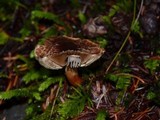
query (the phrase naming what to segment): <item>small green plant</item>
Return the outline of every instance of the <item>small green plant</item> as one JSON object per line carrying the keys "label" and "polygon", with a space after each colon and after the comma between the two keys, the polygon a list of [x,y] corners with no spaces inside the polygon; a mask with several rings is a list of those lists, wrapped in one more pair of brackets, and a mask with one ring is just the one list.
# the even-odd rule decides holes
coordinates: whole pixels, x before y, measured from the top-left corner
{"label": "small green plant", "polygon": [[80,114],[83,110],[87,102],[90,106],[92,103],[88,94],[88,92],[87,94],[84,90],[80,89],[75,89],[75,93],[74,91],[73,95],[70,96],[68,100],[67,100],[63,103],[59,105],[58,112],[60,116],[60,119],[65,120],[65,119],[74,117]]}
{"label": "small green plant", "polygon": [[63,23],[58,16],[52,13],[48,12],[46,12],[38,10],[33,10],[31,14],[32,14],[31,17],[31,18],[33,21],[37,19],[44,19],[51,20],[56,23],[61,25],[65,25]]}
{"label": "small green plant", "polygon": [[130,85],[131,80],[131,76],[125,76],[118,74],[109,74],[109,76],[108,74],[106,78],[114,82],[116,82],[116,88],[118,89],[125,90],[126,91],[128,86]]}
{"label": "small green plant", "polygon": [[0,45],[2,45],[6,43],[8,41],[9,35],[5,32],[1,30],[0,31]]}
{"label": "small green plant", "polygon": [[107,112],[106,111],[102,109],[103,110],[99,110],[96,117],[96,120],[106,120],[108,118],[109,120],[109,117],[107,116],[109,116]]}
{"label": "small green plant", "polygon": [[105,48],[105,45],[106,47],[108,43],[108,39],[107,41],[106,39],[101,37],[97,37],[96,42],[98,42],[101,48]]}
{"label": "small green plant", "polygon": [[56,83],[60,81],[63,81],[65,79],[62,77],[48,77],[45,81],[41,83],[38,89],[41,93],[42,92],[46,90],[48,88],[49,88],[50,85]]}
{"label": "small green plant", "polygon": [[[44,94],[51,88],[49,87],[55,84],[63,81],[64,79],[64,77],[62,76],[54,76],[50,73],[53,73],[49,70],[42,68],[38,70],[32,67],[31,66],[30,71],[26,72],[22,79],[25,84],[25,88],[24,86],[21,86],[21,88],[18,88],[16,89],[3,92],[0,92],[0,99],[3,100],[8,100],[16,98],[26,98],[27,101],[28,99],[28,105],[26,111],[26,117],[27,119],[31,119],[33,118],[36,120],[37,116],[41,115],[43,118],[47,116],[50,116],[50,112],[47,112],[47,110],[43,113],[42,112],[42,108],[37,106],[41,106],[42,105],[42,101],[44,101]],[[47,108],[50,110],[52,109]],[[40,114],[41,112],[42,114]]]}
{"label": "small green plant", "polygon": [[86,23],[86,18],[84,14],[85,13],[83,13],[80,11],[79,10],[78,16],[82,24]]}
{"label": "small green plant", "polygon": [[147,99],[152,100],[156,98],[156,96],[155,92],[149,91],[147,94]]}
{"label": "small green plant", "polygon": [[112,17],[118,12],[123,11],[127,12],[131,12],[133,8],[132,9],[133,4],[131,0],[120,0],[116,2],[117,3],[113,5],[112,8],[110,8],[109,14],[107,16],[103,16],[104,21],[109,24],[111,24],[111,20],[110,22],[111,17]]}
{"label": "small green plant", "polygon": [[85,105],[86,99],[84,96],[78,96],[80,97],[73,98],[65,101],[64,103],[60,104],[58,111],[58,112],[61,117],[62,120],[62,118],[65,119],[63,118],[67,119],[65,118],[73,117],[79,114],[83,111]]}
{"label": "small green plant", "polygon": [[146,60],[144,63],[145,67],[149,69],[152,74],[158,69],[160,64],[160,60]]}
{"label": "small green plant", "polygon": [[[40,94],[36,89],[31,87],[32,88],[21,88],[13,90],[11,90],[4,92],[0,92],[0,99],[2,100],[6,100],[16,97],[26,97],[35,98],[37,100],[41,100]],[[33,93],[30,92],[31,90],[32,92]]]}
{"label": "small green plant", "polygon": [[[149,51],[144,51],[139,46],[144,44],[146,40],[140,40],[144,37],[142,34],[142,30],[139,18],[144,16],[141,14],[144,6],[143,1],[131,0],[124,0],[108,1],[104,0],[84,1],[73,0],[67,1],[65,0],[53,2],[53,0],[43,1],[36,1],[32,2],[25,0],[0,0],[0,54],[2,59],[1,61],[6,65],[0,64],[0,80],[5,81],[5,85],[0,86],[2,91],[0,93],[0,100],[5,101],[1,104],[14,100],[19,100],[23,102],[27,101],[26,116],[25,120],[58,120],[75,119],[84,115],[87,110],[92,110],[95,116],[97,112],[96,120],[114,119],[118,119],[125,114],[128,115],[126,111],[128,111],[130,115],[133,110],[136,114],[132,114],[134,118],[144,117],[137,114],[141,113],[146,113],[148,118],[156,112],[154,111],[160,104],[159,100],[160,98],[159,94],[160,90],[159,71],[160,62],[158,56],[143,61],[143,59],[138,59],[137,50],[149,55],[151,50],[154,55],[159,53],[159,37],[156,32],[156,39],[153,34],[150,42],[147,41],[147,46],[145,46]],[[48,37],[66,35],[75,37],[80,36],[83,38],[88,36],[83,36],[83,26],[90,18],[94,18],[101,15],[108,29],[108,34],[92,38],[96,42],[106,50],[103,58],[101,60],[105,63],[102,65],[96,64],[92,66],[84,69],[79,69],[83,79],[85,80],[83,88],[81,87],[74,88],[65,82],[64,69],[58,71],[48,70],[40,66],[35,59],[34,48],[37,43],[40,44],[45,41]],[[117,15],[120,15],[116,21],[119,25],[119,21],[124,20],[130,23],[130,27],[127,35],[123,36],[117,32],[112,24],[113,17],[117,17]],[[101,99],[100,107],[97,109],[95,108],[96,102],[92,102],[93,94],[97,97],[100,93],[96,91],[101,91],[101,86],[107,86],[107,89],[104,94],[107,95],[111,90],[111,96],[107,96]],[[138,112],[133,106],[135,103],[148,100],[149,105],[143,106],[143,103],[138,105]],[[14,82],[15,75],[18,82],[18,84],[8,90],[8,82]],[[117,43],[119,44],[124,36],[125,38],[119,50],[115,53],[111,50],[117,49]],[[142,110],[149,110],[149,112],[143,111],[141,110],[141,104],[144,109]],[[99,69],[90,70],[97,65]],[[5,60],[8,56],[9,53],[11,60]],[[106,104],[112,107],[100,108],[106,105]],[[126,20],[125,15],[127,15],[128,21]],[[153,105],[153,109],[148,108]],[[110,58],[115,54],[116,57]],[[111,59],[111,63],[107,64]],[[95,89],[95,93],[91,91]],[[130,45],[126,46],[127,42]],[[148,7],[144,10],[147,11]],[[120,109],[123,107],[122,112]],[[106,71],[104,74],[104,68]],[[11,79],[9,76],[11,73]]]}
{"label": "small green plant", "polygon": [[150,89],[148,89],[146,96],[146,98],[154,103],[154,104],[159,105],[160,105],[160,100],[159,102],[160,97],[159,92],[160,94],[160,81],[156,81],[154,84],[153,83],[151,87],[150,85]]}
{"label": "small green plant", "polygon": [[123,99],[125,92],[126,94],[127,89],[129,86],[131,82],[131,78],[130,74],[124,73],[119,74],[121,73],[117,74],[110,74],[106,75],[106,79],[111,81],[117,84],[115,85],[117,90],[119,90],[117,99],[116,100],[116,104],[119,105],[121,104],[121,102],[124,98]]}

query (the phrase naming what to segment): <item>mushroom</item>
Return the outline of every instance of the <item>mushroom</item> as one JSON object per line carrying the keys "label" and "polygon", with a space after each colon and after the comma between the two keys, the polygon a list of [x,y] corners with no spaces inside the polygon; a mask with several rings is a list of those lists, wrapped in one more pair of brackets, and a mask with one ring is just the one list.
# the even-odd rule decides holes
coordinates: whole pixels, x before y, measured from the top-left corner
{"label": "mushroom", "polygon": [[52,69],[54,70],[63,69],[61,68],[65,67],[65,73],[67,78],[72,85],[76,86],[80,85],[83,81],[78,75],[77,68],[80,67],[85,67],[89,65],[101,57],[104,52],[104,49],[100,48],[99,45],[87,39],[83,39],[70,37],[64,36],[61,36],[57,37],[53,37],[49,38],[45,41],[43,45],[37,45],[34,50],[36,59],[38,60],[41,65],[48,69]]}

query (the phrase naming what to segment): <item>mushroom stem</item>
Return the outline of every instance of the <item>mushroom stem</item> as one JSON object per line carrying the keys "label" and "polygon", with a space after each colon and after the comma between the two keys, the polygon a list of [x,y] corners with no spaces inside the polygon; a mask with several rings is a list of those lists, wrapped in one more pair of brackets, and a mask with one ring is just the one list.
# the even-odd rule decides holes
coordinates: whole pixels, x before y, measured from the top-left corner
{"label": "mushroom stem", "polygon": [[67,78],[71,85],[72,84],[74,86],[80,86],[82,84],[83,80],[82,81],[81,77],[79,77],[77,70],[77,68],[71,68],[68,66],[66,66],[65,70],[65,74]]}

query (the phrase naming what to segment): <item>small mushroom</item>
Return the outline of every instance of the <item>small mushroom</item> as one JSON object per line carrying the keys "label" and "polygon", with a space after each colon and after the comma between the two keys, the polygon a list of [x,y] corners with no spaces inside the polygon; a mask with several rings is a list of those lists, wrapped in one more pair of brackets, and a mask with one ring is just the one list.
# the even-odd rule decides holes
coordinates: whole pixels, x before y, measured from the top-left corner
{"label": "small mushroom", "polygon": [[100,48],[99,45],[89,40],[85,39],[75,38],[64,36],[60,36],[58,37],[52,37],[46,40],[44,44],[42,45],[37,45],[34,52],[35,52],[35,56],[41,65],[48,69],[52,69],[54,70],[63,69],[61,68],[65,67],[65,73],[67,78],[72,85],[76,86],[81,84],[83,80],[78,76],[77,68],[80,67],[85,67],[89,65],[101,57],[101,56],[104,52],[104,49]]}

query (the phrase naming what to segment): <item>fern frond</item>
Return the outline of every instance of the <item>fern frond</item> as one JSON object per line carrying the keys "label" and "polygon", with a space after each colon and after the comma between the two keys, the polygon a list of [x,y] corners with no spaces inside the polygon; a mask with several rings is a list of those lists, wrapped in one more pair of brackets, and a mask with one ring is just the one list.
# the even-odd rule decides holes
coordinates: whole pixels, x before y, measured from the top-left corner
{"label": "fern frond", "polygon": [[40,100],[41,98],[39,93],[34,91],[35,92],[30,92],[34,90],[33,89],[25,88],[21,88],[23,89],[18,89],[6,91],[4,92],[0,92],[0,99],[3,100],[1,99],[5,100],[10,99],[14,97],[33,97],[37,100]]}
{"label": "fern frond", "polygon": [[33,12],[32,10],[32,18],[31,16],[32,20],[33,20],[37,18],[40,19],[44,19],[51,20],[58,24],[63,25],[65,24],[60,20],[58,16],[52,13],[48,12],[46,12],[38,10],[34,10]]}
{"label": "fern frond", "polygon": [[39,92],[33,92],[32,95],[36,100],[41,100],[41,97]]}
{"label": "fern frond", "polygon": [[50,85],[60,81],[63,81],[65,79],[62,77],[48,77],[50,78],[46,78],[48,79],[46,80],[42,83],[40,85],[38,90],[41,92],[47,89]]}
{"label": "fern frond", "polygon": [[121,89],[126,90],[128,86],[129,86],[131,81],[131,77],[129,76],[121,76],[123,77],[119,76],[118,79],[116,86],[117,89]]}
{"label": "fern frond", "polygon": [[105,110],[101,110],[99,111],[98,112],[96,118],[96,120],[106,120],[106,118],[108,115],[106,111]]}
{"label": "fern frond", "polygon": [[11,90],[5,92],[1,92],[0,95],[0,99],[5,99],[3,100],[7,99],[10,99],[14,97],[23,96],[28,96],[30,94],[28,90],[29,89],[24,88],[23,89],[19,89]]}
{"label": "fern frond", "polygon": [[81,112],[82,112],[85,106],[86,98],[87,97],[81,96],[77,99],[72,99],[68,100],[62,104],[60,106],[58,110],[58,112],[62,118],[73,117],[77,115]]}
{"label": "fern frond", "polygon": [[48,70],[44,69],[40,69],[39,71],[37,70],[32,69],[31,71],[27,72],[28,73],[24,75],[22,79],[23,79],[23,81],[27,84],[30,82],[35,80],[48,78],[49,74],[50,74]]}
{"label": "fern frond", "polygon": [[131,76],[125,76],[123,75],[124,76],[120,75],[116,74],[118,75],[114,74],[109,74],[108,73],[107,78],[109,78],[111,81],[116,82],[116,88],[119,89],[126,90],[127,88],[130,84],[131,80]]}
{"label": "fern frond", "polygon": [[27,74],[23,76],[23,80],[26,84],[30,82],[31,81],[36,80],[40,78],[41,78],[41,73],[40,75],[39,71],[32,70],[28,72],[27,73]]}

